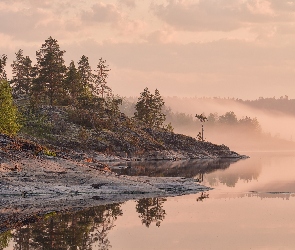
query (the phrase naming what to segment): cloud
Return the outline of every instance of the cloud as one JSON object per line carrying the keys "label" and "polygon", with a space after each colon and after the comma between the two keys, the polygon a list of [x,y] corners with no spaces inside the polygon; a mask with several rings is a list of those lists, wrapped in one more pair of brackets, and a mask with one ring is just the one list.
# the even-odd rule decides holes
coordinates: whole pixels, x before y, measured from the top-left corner
{"label": "cloud", "polygon": [[77,60],[73,55],[84,54],[89,57],[94,66],[101,56],[106,59],[112,70],[109,81],[116,92],[125,95],[134,95],[146,86],[157,87],[166,95],[199,96],[218,96],[246,98],[257,98],[261,96],[279,96],[295,92],[295,86],[293,82],[295,78],[294,60],[295,48],[291,45],[283,47],[268,46],[235,40],[222,40],[209,43],[192,43],[184,45],[172,43],[113,43],[109,42],[99,43],[92,41],[86,41],[74,46],[63,46],[72,59]]}
{"label": "cloud", "polygon": [[41,11],[29,9],[28,10],[24,10],[20,12],[18,11],[1,11],[0,20],[0,31],[2,34],[6,34],[16,38],[21,38],[25,40],[29,39],[36,38],[36,31],[38,23],[43,20],[46,15],[47,17],[47,14],[42,11]]}
{"label": "cloud", "polygon": [[143,36],[144,40],[152,44],[157,43],[167,43],[172,41],[172,33],[174,33],[170,30],[157,30],[150,33],[151,34],[145,35]]}
{"label": "cloud", "polygon": [[112,4],[105,4],[100,2],[92,6],[91,10],[89,11],[83,11],[81,15],[82,20],[87,22],[100,23],[118,23],[122,17],[121,13],[120,12],[116,6]]}
{"label": "cloud", "polygon": [[285,7],[285,5],[278,5],[266,0],[217,0],[201,0],[197,1],[179,0],[167,0],[166,5],[153,3],[151,7],[152,12],[161,20],[165,22],[179,30],[196,31],[204,31],[208,30],[219,31],[232,31],[243,27],[247,27],[251,24],[270,22],[280,22],[285,18],[273,8]]}
{"label": "cloud", "polygon": [[135,0],[119,0],[118,3],[121,4],[122,4],[130,8],[135,8],[136,6]]}

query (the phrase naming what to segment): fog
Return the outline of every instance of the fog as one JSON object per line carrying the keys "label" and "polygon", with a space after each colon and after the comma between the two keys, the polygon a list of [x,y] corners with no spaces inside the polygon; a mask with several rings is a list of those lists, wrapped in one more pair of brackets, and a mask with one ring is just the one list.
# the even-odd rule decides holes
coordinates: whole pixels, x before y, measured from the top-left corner
{"label": "fog", "polygon": [[[295,120],[293,115],[268,109],[261,109],[250,107],[248,105],[240,103],[233,99],[207,98],[188,98],[166,97],[165,100],[165,105],[171,108],[172,112],[176,112],[189,114],[193,117],[197,114],[205,113],[203,114],[208,115],[211,113],[218,113],[219,116],[223,115],[227,112],[232,111],[236,114],[237,118],[241,119],[246,117],[257,118],[263,132],[259,134],[244,130],[239,130],[230,127],[218,128],[219,129],[210,127],[204,123],[204,139],[218,144],[224,144],[228,146],[232,149],[241,150],[278,150],[295,149],[295,143],[291,143],[295,137]],[[174,127],[174,132],[186,134],[195,137],[201,130],[201,124],[196,124],[196,127],[175,123],[171,125]]]}

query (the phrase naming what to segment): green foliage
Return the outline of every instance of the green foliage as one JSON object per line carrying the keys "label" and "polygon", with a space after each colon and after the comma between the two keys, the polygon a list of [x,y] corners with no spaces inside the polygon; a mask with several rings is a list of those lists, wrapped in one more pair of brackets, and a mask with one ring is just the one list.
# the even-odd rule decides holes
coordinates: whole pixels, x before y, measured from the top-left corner
{"label": "green foliage", "polygon": [[166,117],[162,110],[163,106],[164,106],[164,102],[158,90],[156,88],[155,93],[156,94],[152,95],[148,89],[149,88],[145,88],[143,92],[141,93],[139,98],[135,106],[136,112],[134,113],[134,117],[138,120],[142,121],[143,122],[150,127],[160,127],[163,123],[165,121]]}
{"label": "green foliage", "polygon": [[108,86],[107,85],[106,79],[108,78],[108,72],[110,71],[109,67],[110,66],[106,64],[106,60],[103,60],[101,57],[97,66],[97,69],[95,70],[96,74],[93,75],[94,81],[93,92],[94,90],[95,95],[99,96],[102,98],[111,95],[111,88]]}
{"label": "green foliage", "polygon": [[7,55],[3,54],[0,58],[0,80],[7,80],[7,75],[5,69],[6,64],[7,60]]}
{"label": "green foliage", "polygon": [[80,90],[79,95],[77,98],[77,104],[81,107],[87,107],[88,104],[91,103],[91,99],[93,99],[93,76],[91,68],[88,59],[89,58],[84,55],[83,55],[78,62],[78,72],[80,79]]}
{"label": "green foliage", "polygon": [[166,131],[171,132],[175,131],[174,130],[174,129],[171,123],[166,124],[168,125],[164,125],[164,127],[163,127]]}
{"label": "green foliage", "polygon": [[66,91],[67,95],[68,96],[64,96],[64,100],[62,104],[67,104],[71,103],[72,105],[76,106],[79,99],[80,93],[81,93],[83,89],[81,83],[81,79],[78,71],[73,60],[71,62],[66,72],[64,82],[64,90]]}
{"label": "green foliage", "polygon": [[19,123],[19,118],[17,109],[13,102],[12,94],[11,89],[8,82],[4,80],[0,81],[0,133],[2,133],[10,135],[14,135],[18,132],[21,127]]}
{"label": "green foliage", "polygon": [[49,37],[42,46],[40,50],[36,52],[37,58],[37,62],[38,76],[34,82],[34,96],[38,95],[40,101],[40,98],[45,98],[49,105],[59,104],[62,101],[65,94],[63,86],[63,81],[66,70],[63,57],[65,51],[62,50],[61,51],[57,41],[51,37]]}
{"label": "green foliage", "polygon": [[49,218],[57,216],[57,214],[54,210],[53,212],[47,213],[44,217],[45,220],[49,219]]}
{"label": "green foliage", "polygon": [[23,109],[22,112],[22,119],[23,117],[22,124],[23,122],[22,132],[29,134],[36,137],[45,138],[51,137],[50,134],[51,134],[53,130],[53,126],[51,122],[49,121],[49,117],[46,115],[40,113],[40,110],[35,110],[33,111],[29,109]]}
{"label": "green foliage", "polygon": [[43,154],[47,156],[49,156],[56,157],[56,153],[55,152],[50,150],[46,148],[42,150]]}
{"label": "green foliage", "polygon": [[16,54],[16,58],[11,65],[12,68],[13,78],[11,82],[13,86],[13,90],[14,94],[16,97],[20,97],[24,95],[28,96],[31,92],[33,79],[35,72],[34,68],[32,66],[32,62],[30,58],[28,56],[24,57],[23,54],[23,50],[20,49]]}
{"label": "green foliage", "polygon": [[6,231],[8,232],[5,232],[1,234],[0,235],[0,249],[4,249],[4,248],[8,247],[8,245],[13,235],[12,235],[11,231]]}

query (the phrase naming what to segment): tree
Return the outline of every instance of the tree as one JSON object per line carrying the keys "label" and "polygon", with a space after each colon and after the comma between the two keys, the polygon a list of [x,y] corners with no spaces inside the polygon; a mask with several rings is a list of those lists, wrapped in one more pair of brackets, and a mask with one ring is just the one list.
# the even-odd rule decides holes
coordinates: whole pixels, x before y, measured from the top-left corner
{"label": "tree", "polygon": [[205,121],[209,119],[203,114],[199,114],[201,115],[196,114],[195,117],[201,122],[207,122]]}
{"label": "tree", "polygon": [[8,135],[12,135],[16,134],[19,130],[21,126],[18,122],[18,118],[17,109],[13,102],[12,93],[11,89],[8,82],[5,80],[1,80],[0,83],[0,133],[3,133]]}
{"label": "tree", "polygon": [[34,90],[44,95],[46,99],[48,99],[50,105],[57,104],[61,101],[62,98],[65,93],[63,87],[63,81],[66,70],[64,63],[63,55],[66,52],[62,50],[61,51],[57,41],[51,37],[49,37],[42,46],[40,50],[36,52],[37,59],[38,77],[35,82],[35,86]]}
{"label": "tree", "polygon": [[160,94],[158,88],[157,90],[156,88],[155,93],[153,100],[153,114],[154,124],[157,128],[158,127],[162,126],[164,121],[165,121],[166,117],[164,113],[163,114],[162,109],[165,103],[163,100],[163,99]]}
{"label": "tree", "polygon": [[101,57],[95,71],[96,73],[94,76],[94,83],[93,90],[96,95],[102,98],[105,98],[106,96],[111,94],[111,88],[108,86],[107,85],[106,79],[108,78],[108,72],[110,71],[109,67],[110,66],[106,64],[106,60],[103,60]]}
{"label": "tree", "polygon": [[235,113],[232,111],[228,112],[227,112],[223,115],[219,117],[219,123],[226,125],[236,125],[238,122],[238,120]]}
{"label": "tree", "polygon": [[3,54],[0,58],[0,80],[7,80],[7,77],[5,69],[6,64],[7,60],[7,55]]}
{"label": "tree", "polygon": [[215,113],[210,113],[208,117],[207,118],[208,125],[211,126],[215,125],[218,121],[218,115],[215,111]]}
{"label": "tree", "polygon": [[204,128],[203,123],[207,121],[209,119],[203,114],[199,114],[201,115],[196,114],[195,116],[201,123],[201,132],[198,133],[197,138],[200,141],[204,141]]}
{"label": "tree", "polygon": [[238,121],[239,126],[244,130],[248,130],[248,131],[260,133],[261,131],[261,127],[257,119],[258,118],[251,119],[251,118],[247,116],[243,118]]}
{"label": "tree", "polygon": [[78,99],[79,99],[79,104],[83,106],[85,106],[88,104],[89,100],[92,96],[93,84],[93,77],[92,70],[89,63],[88,58],[84,54],[80,59],[78,63],[78,72],[80,77],[81,89],[80,95]]}
{"label": "tree", "polygon": [[135,106],[136,112],[134,113],[134,117],[139,120],[142,121],[151,127],[159,127],[162,125],[166,118],[165,114],[161,111],[165,103],[164,102],[158,90],[156,89],[154,95],[150,93],[150,91],[146,87],[142,93],[141,93],[139,98]]}
{"label": "tree", "polygon": [[73,60],[70,64],[65,75],[64,86],[64,88],[69,96],[70,101],[75,105],[78,101],[79,97],[80,96],[83,89],[82,88],[81,79],[78,71]]}
{"label": "tree", "polygon": [[30,58],[28,56],[24,57],[23,54],[23,50],[20,49],[16,54],[16,58],[11,65],[12,69],[13,77],[11,82],[13,85],[14,94],[17,96],[26,95],[28,96],[32,88],[32,85],[34,73],[34,69],[32,66],[32,62]]}

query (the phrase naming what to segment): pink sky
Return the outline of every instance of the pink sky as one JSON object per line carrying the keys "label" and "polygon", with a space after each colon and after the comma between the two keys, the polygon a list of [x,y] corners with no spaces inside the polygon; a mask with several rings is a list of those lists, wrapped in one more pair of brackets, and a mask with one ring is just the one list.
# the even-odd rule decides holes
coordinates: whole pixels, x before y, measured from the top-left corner
{"label": "pink sky", "polygon": [[65,58],[67,63],[72,59],[77,62],[84,53],[89,59],[94,68],[100,57],[106,59],[111,68],[109,84],[117,94],[128,96],[138,95],[147,85],[151,90],[158,88],[163,96],[208,96],[235,97],[247,99],[255,99],[261,96],[268,97],[287,95],[291,98],[295,98],[295,0],[155,0],[142,1],[136,0],[110,0],[106,1],[92,0],[0,0],[0,54],[8,54],[9,65],[15,57],[14,53],[20,48],[34,60],[35,53],[49,36],[57,39],[62,49],[66,50]]}

